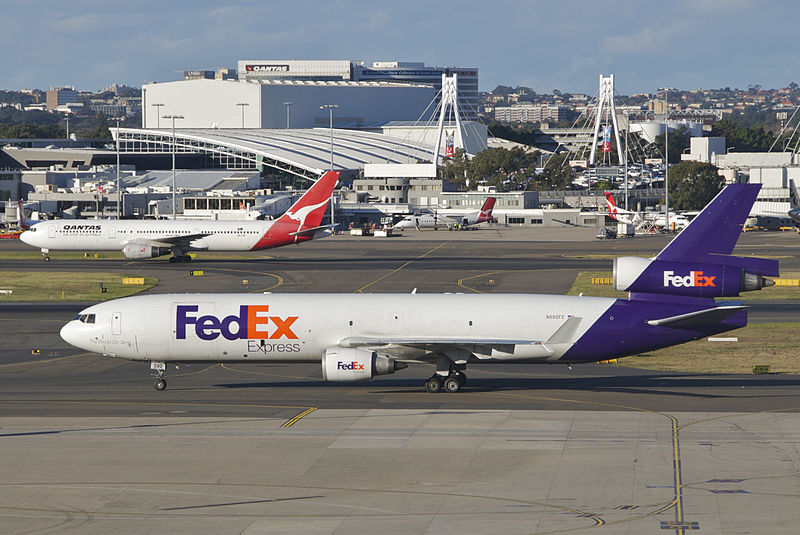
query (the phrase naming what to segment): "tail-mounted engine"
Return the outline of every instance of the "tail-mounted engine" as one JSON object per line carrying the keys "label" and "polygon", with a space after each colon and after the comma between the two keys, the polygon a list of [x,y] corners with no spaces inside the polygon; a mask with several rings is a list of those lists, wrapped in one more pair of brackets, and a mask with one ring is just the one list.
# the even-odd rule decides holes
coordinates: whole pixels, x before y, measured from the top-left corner
{"label": "tail-mounted engine", "polygon": [[759,290],[765,287],[775,285],[773,281],[751,272],[738,265],[740,258],[720,256],[721,261],[731,263],[689,262],[681,262],[635,257],[622,257],[614,259],[614,270],[613,277],[615,289],[628,292],[675,295],[708,298],[737,296],[742,292]]}

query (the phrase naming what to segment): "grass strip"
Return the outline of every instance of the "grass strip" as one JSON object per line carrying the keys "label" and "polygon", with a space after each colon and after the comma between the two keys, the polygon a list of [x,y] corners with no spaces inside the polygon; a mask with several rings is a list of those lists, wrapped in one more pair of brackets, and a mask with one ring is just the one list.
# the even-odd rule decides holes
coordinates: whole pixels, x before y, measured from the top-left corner
{"label": "grass strip", "polygon": [[[153,287],[158,283],[158,279],[153,277],[144,277],[144,285],[122,285],[122,277],[138,277],[138,275],[126,275],[114,273],[91,272],[87,273],[42,271],[28,272],[0,271],[0,290],[12,290],[10,294],[0,293],[0,301],[101,301],[133,295]],[[100,282],[106,291],[102,292]]]}

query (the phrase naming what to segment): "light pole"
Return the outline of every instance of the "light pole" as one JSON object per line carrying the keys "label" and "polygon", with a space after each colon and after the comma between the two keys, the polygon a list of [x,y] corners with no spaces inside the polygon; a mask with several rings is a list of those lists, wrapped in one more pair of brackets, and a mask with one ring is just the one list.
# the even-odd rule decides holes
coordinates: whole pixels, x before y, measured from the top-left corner
{"label": "light pole", "polygon": [[175,119],[184,119],[184,117],[179,115],[167,115],[163,118],[172,119],[172,219],[176,220],[176,146],[175,123]]}
{"label": "light pole", "polygon": [[[328,104],[320,106],[320,109],[328,109],[329,113],[330,137],[330,170],[333,171],[333,126],[332,119],[333,109],[338,108],[338,104]],[[334,223],[334,213],[335,207],[332,192],[331,197],[331,225],[335,224]]]}
{"label": "light pole", "polygon": [[122,212],[120,180],[120,122],[118,118],[116,121],[117,134],[116,139],[116,178],[117,200],[117,218],[118,220],[122,218]]}
{"label": "light pole", "polygon": [[245,107],[250,105],[249,104],[249,103],[242,102],[235,104],[241,108],[242,120],[242,124],[241,126],[244,130],[245,124]]}
{"label": "light pole", "polygon": [[333,109],[340,107],[336,104],[327,104],[320,106],[320,109],[326,109],[329,111],[330,129],[330,170],[333,170],[333,132],[332,119]]}
{"label": "light pole", "polygon": [[286,108],[286,128],[289,129],[290,127],[290,108],[293,104],[293,102],[291,101],[285,101],[287,102],[283,102],[283,103]]}
{"label": "light pole", "polygon": [[669,113],[668,100],[668,88],[665,88],[665,209],[666,213],[665,218],[667,232],[670,230],[669,199],[668,183],[669,171],[669,157],[668,146],[669,128],[668,117]]}
{"label": "light pole", "polygon": [[162,107],[165,105],[162,103],[154,103],[150,105],[157,108],[157,128],[160,128],[160,107]]}
{"label": "light pole", "polygon": [[69,139],[69,115],[67,115],[65,116],[66,124],[66,138]]}

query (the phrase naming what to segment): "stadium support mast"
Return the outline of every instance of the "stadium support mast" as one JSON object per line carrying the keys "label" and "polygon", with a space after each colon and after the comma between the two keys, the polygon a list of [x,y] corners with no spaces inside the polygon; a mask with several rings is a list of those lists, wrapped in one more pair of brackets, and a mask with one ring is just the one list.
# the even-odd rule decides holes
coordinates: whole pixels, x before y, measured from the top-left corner
{"label": "stadium support mast", "polygon": [[596,151],[600,129],[604,122],[605,115],[610,114],[617,150],[619,161],[619,165],[623,165],[623,156],[616,111],[614,100],[614,75],[612,74],[605,78],[602,74],[599,77],[599,94],[595,111],[595,118],[593,136],[589,164],[594,166],[596,159]]}
{"label": "stadium support mast", "polygon": [[[442,86],[440,104],[440,112],[438,122],[437,140],[434,146],[433,163],[436,168],[439,164],[439,157],[442,135],[445,134],[446,145],[445,152],[445,157],[451,157],[454,153],[455,147],[464,148],[464,137],[458,107],[457,73],[450,76],[442,73]],[[447,112],[450,112],[454,118],[455,124],[455,130],[451,129],[452,124]],[[448,123],[447,132],[445,132],[445,119],[448,118]]]}

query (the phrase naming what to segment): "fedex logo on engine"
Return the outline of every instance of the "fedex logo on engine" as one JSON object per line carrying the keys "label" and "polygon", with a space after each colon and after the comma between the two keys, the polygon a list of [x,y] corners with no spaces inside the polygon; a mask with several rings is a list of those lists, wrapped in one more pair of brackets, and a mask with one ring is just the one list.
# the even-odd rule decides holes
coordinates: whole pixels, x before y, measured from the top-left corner
{"label": "fedex logo on engine", "polygon": [[688,275],[685,276],[675,275],[673,271],[664,271],[664,287],[716,287],[714,280],[717,276],[706,276],[703,271],[690,271]]}
{"label": "fedex logo on engine", "polygon": [[347,363],[339,361],[337,363],[337,369],[340,370],[356,371],[361,370],[365,370],[365,365],[354,361]]}
{"label": "fedex logo on engine", "polygon": [[230,315],[222,318],[212,315],[197,316],[192,314],[198,312],[198,305],[177,305],[176,310],[176,339],[186,339],[188,326],[192,325],[196,336],[202,340],[213,340],[221,336],[227,340],[248,339],[298,339],[297,335],[292,331],[292,326],[299,317],[295,316],[280,317],[268,315],[269,305],[240,305],[238,315]]}

